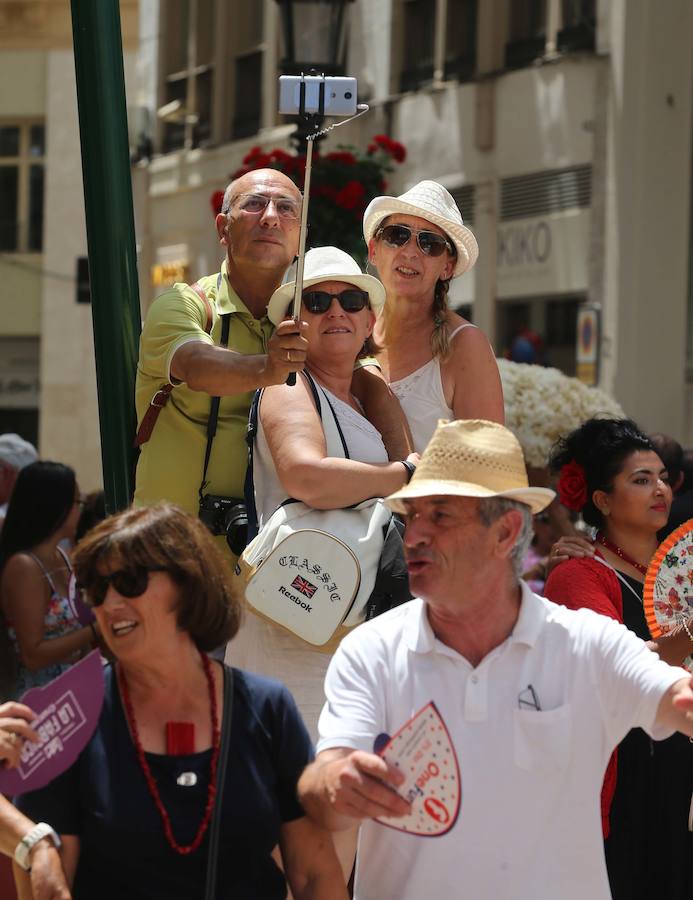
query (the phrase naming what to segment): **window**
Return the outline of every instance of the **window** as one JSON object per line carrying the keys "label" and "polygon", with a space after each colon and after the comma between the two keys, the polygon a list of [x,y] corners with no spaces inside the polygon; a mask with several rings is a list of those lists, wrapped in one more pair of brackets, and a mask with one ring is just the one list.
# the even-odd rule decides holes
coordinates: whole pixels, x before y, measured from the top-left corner
{"label": "window", "polygon": [[576,372],[577,314],[579,303],[584,302],[584,297],[563,296],[529,298],[519,301],[501,301],[497,305],[498,342],[504,356],[514,361],[552,366],[571,376]]}
{"label": "window", "polygon": [[45,140],[45,128],[43,124],[34,122],[8,123],[0,122],[0,252],[38,252],[42,251]]}
{"label": "window", "polygon": [[167,0],[165,7],[165,37],[161,44],[163,59],[163,84],[162,107],[171,105],[171,111],[164,117],[163,138],[163,152],[185,147],[195,147],[210,140],[212,132],[212,94],[214,87],[214,45],[216,4],[215,0]]}
{"label": "window", "polygon": [[243,15],[239,15],[237,19],[232,42],[234,61],[231,75],[233,82],[232,95],[234,99],[231,127],[231,137],[242,138],[257,133],[261,124],[262,94],[261,96],[264,17],[263,3],[257,0],[254,4],[247,4]]}
{"label": "window", "polygon": [[544,54],[546,39],[547,0],[512,0],[510,6],[509,39],[506,45],[505,60],[507,68],[518,68],[526,66]]}
{"label": "window", "polygon": [[163,119],[162,152],[213,144],[256,134],[263,124],[262,92],[265,44],[265,8],[268,0],[254,0],[250,3],[233,4],[220,0],[167,0],[165,6],[164,33],[162,41],[162,73],[160,113]]}
{"label": "window", "polygon": [[558,31],[557,41],[558,49],[562,51],[581,50],[594,51],[596,39],[596,0],[562,0],[562,28]]}
{"label": "window", "polygon": [[[435,44],[436,18],[440,11],[438,0],[403,0],[404,22],[403,65],[400,80],[400,89],[404,91],[416,89],[433,81],[435,64]],[[445,49],[443,62],[444,78],[456,78],[461,81],[473,78],[476,68],[476,30],[477,0],[448,0],[445,28]]]}

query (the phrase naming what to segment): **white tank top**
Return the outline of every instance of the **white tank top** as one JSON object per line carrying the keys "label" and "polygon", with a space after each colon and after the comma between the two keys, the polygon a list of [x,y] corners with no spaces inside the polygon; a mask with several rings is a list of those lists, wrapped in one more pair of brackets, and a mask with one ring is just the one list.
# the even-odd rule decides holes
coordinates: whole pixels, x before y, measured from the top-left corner
{"label": "white tank top", "polygon": [[[433,358],[427,363],[404,378],[390,383],[390,387],[399,400],[408,421],[414,442],[414,450],[422,454],[440,419],[454,419],[454,414],[447,404],[444,394],[439,358]],[[477,327],[469,323],[462,323],[448,335],[451,341],[458,332],[468,327]]]}
{"label": "white tank top", "polygon": [[[347,445],[350,458],[365,463],[388,463],[388,456],[380,434],[374,426],[362,415],[327,389],[322,387],[331,404]],[[259,528],[288,496],[280,483],[264,432],[260,407],[260,411],[254,458],[254,479],[258,524]]]}

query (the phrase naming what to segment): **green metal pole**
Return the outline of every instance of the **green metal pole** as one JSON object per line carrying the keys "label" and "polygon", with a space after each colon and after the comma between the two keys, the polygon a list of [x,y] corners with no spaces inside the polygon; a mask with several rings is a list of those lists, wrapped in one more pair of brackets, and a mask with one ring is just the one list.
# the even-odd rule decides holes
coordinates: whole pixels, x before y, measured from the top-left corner
{"label": "green metal pole", "polygon": [[117,0],[71,0],[74,50],[80,130],[101,439],[104,484],[107,510],[111,513],[130,504],[133,461],[132,441],[135,429],[134,387],[138,342],[141,324],[137,271],[119,4]]}

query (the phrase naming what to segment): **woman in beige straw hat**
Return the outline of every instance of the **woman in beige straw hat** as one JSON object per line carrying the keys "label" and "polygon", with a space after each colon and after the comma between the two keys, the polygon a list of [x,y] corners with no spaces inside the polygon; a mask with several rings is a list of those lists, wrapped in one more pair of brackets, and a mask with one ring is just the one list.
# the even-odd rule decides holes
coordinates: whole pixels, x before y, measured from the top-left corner
{"label": "woman in beige straw hat", "polygon": [[478,256],[478,247],[474,235],[464,224],[458,207],[450,193],[435,181],[422,181],[399,197],[378,196],[369,204],[364,215],[364,235],[369,251],[369,261],[375,265],[386,292],[386,302],[374,330],[375,341],[382,349],[377,358],[383,374],[401,403],[410,425],[416,451],[422,452],[440,419],[464,419],[481,418],[502,423],[504,419],[502,387],[493,352],[483,332],[449,309],[447,299],[450,280],[461,275],[473,266]]}
{"label": "woman in beige straw hat", "polygon": [[[373,497],[384,497],[408,483],[419,457],[415,452],[402,461],[390,461],[380,434],[364,415],[361,406],[351,392],[351,381],[356,360],[363,352],[369,353],[368,341],[385,298],[383,286],[375,277],[363,274],[356,262],[347,254],[333,246],[310,249],[305,258],[301,318],[308,323],[306,371],[326,395],[349,451],[349,458],[328,455],[325,433],[308,378],[299,377],[295,386],[277,385],[265,389],[261,396],[253,465],[255,499],[260,530],[275,510],[290,497],[314,508],[325,510],[345,508]],[[323,679],[331,656],[248,609],[237,639],[229,647],[229,659],[241,667],[282,680],[292,692],[310,732],[316,736],[318,716],[324,702]],[[287,283],[275,291],[268,306],[268,316],[275,325],[290,315],[295,283]]]}

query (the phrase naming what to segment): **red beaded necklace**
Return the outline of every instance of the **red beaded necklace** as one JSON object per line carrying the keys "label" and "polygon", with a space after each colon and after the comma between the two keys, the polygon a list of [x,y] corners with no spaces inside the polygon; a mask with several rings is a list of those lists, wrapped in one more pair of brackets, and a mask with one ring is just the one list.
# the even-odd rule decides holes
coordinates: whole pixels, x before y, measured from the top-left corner
{"label": "red beaded necklace", "polygon": [[619,547],[608,539],[600,532],[598,532],[596,538],[597,542],[608,549],[615,554],[626,563],[633,567],[643,575],[646,575],[647,571],[647,566],[637,562]]}
{"label": "red beaded necklace", "polygon": [[209,688],[212,730],[212,754],[210,764],[210,774],[205,811],[197,833],[191,844],[182,846],[176,841],[169,816],[164,806],[140,741],[125,674],[121,666],[118,667],[118,676],[123,704],[135,747],[139,763],[144,775],[148,789],[161,816],[167,841],[174,851],[181,855],[187,855],[197,850],[201,843],[211,820],[216,794],[216,786],[217,766],[220,748],[220,734],[217,711],[216,692],[210,662],[207,656],[200,652],[202,662]]}

